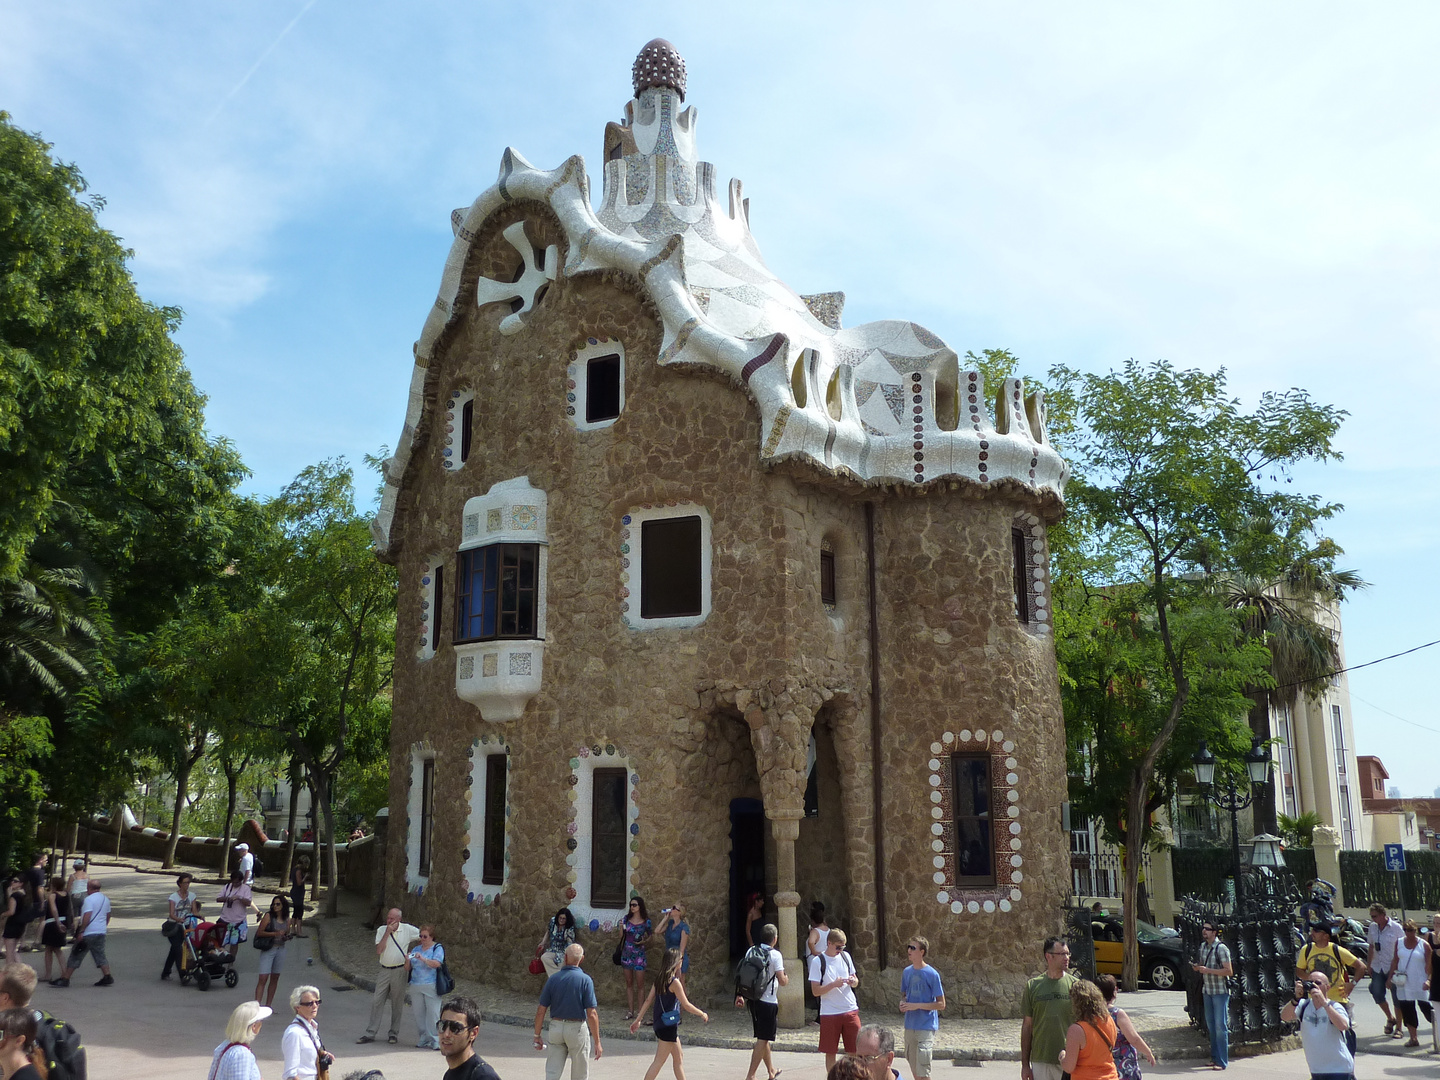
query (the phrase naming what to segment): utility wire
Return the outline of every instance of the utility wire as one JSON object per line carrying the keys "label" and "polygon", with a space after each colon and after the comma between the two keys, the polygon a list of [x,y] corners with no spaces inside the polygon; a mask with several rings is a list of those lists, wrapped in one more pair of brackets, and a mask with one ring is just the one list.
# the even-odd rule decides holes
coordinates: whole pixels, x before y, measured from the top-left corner
{"label": "utility wire", "polygon": [[1440,729],[1434,728],[1415,722],[1385,709],[1357,695],[1352,691],[1350,695],[1353,699],[1360,701],[1376,711],[1414,727],[1440,735]]}
{"label": "utility wire", "polygon": [[1440,644],[1440,638],[1434,641],[1364,663],[1339,669],[1323,675],[1282,684],[1273,689],[1279,690],[1301,686],[1313,682],[1326,680],[1343,673],[1364,668],[1407,655]]}

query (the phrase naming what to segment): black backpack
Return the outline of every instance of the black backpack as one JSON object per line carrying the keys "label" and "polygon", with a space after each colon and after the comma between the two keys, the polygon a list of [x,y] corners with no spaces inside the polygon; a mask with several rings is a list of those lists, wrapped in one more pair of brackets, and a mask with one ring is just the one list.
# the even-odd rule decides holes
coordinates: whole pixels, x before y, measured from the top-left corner
{"label": "black backpack", "polygon": [[37,1025],[37,1046],[32,1052],[32,1063],[42,1075],[47,1075],[52,1080],[87,1080],[86,1052],[79,1032],[69,1023],[40,1010],[35,1010]]}
{"label": "black backpack", "polygon": [[772,947],[762,943],[752,946],[743,956],[737,968],[736,977],[736,995],[749,1000],[759,1000],[769,988],[774,979],[769,973],[769,955]]}

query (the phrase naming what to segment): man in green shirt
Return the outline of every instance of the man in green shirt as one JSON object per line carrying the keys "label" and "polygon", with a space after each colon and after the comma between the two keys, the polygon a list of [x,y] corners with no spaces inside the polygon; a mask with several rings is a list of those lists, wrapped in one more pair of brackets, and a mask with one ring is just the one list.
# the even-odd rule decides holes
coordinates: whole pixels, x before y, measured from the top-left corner
{"label": "man in green shirt", "polygon": [[1022,996],[1021,1071],[1022,1080],[1061,1080],[1062,1069],[1059,1063],[1072,1017],[1069,993],[1077,978],[1068,971],[1070,951],[1064,938],[1050,936],[1044,943],[1046,973],[1029,980]]}

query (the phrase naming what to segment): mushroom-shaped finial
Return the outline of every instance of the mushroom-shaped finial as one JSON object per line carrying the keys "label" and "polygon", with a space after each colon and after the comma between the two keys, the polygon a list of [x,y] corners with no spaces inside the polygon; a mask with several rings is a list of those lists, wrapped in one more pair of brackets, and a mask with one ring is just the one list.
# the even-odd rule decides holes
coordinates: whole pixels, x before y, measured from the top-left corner
{"label": "mushroom-shaped finial", "polygon": [[685,96],[686,80],[686,68],[684,60],[668,40],[657,38],[646,44],[637,56],[632,69],[632,80],[635,97],[647,88],[663,86],[676,90],[683,102]]}

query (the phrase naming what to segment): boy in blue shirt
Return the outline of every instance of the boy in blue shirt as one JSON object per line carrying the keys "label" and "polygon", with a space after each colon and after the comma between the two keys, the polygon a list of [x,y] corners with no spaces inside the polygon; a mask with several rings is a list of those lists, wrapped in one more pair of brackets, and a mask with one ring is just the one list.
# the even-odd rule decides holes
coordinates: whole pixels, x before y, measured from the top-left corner
{"label": "boy in blue shirt", "polygon": [[916,1080],[926,1080],[930,1077],[934,1037],[938,1028],[939,1012],[946,1008],[941,980],[937,972],[925,962],[929,944],[926,938],[917,936],[910,940],[907,949],[911,964],[902,971],[902,998],[900,1009],[904,1017],[905,1053]]}

